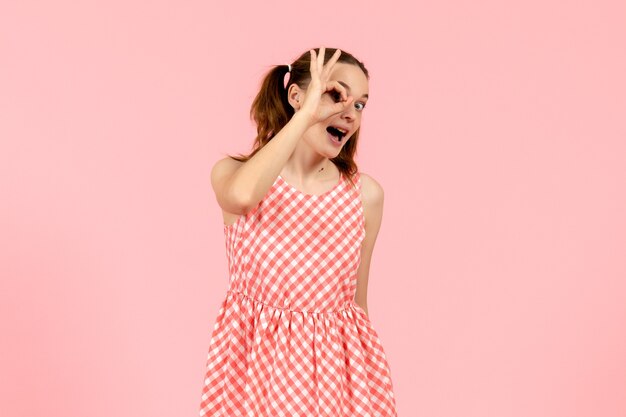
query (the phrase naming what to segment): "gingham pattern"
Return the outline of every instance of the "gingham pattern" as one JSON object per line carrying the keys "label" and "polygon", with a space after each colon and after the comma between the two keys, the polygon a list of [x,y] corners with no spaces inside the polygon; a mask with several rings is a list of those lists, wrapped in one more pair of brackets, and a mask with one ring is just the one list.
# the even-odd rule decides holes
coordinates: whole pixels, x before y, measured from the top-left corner
{"label": "gingham pattern", "polygon": [[252,210],[224,229],[229,270],[229,288],[219,310],[210,341],[199,416],[222,417],[397,417],[390,370],[380,339],[364,310],[354,300],[361,245],[365,232],[360,193],[361,180],[358,172],[355,177],[356,189],[342,176],[334,188],[321,195],[306,194],[296,189],[279,176],[262,201]]}

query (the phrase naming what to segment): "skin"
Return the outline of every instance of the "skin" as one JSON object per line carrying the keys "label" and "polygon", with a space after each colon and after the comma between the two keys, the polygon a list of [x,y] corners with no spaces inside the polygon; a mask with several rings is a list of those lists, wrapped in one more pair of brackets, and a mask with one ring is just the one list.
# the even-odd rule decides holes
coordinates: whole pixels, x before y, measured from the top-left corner
{"label": "skin", "polygon": [[[350,98],[352,104],[336,115],[319,121],[308,128],[283,168],[280,175],[285,179],[291,179],[292,184],[302,190],[315,190],[311,193],[318,194],[315,189],[322,190],[331,188],[338,181],[339,171],[330,160],[338,155],[355,131],[360,127],[364,107],[367,102],[368,86],[368,80],[360,68],[354,65],[342,63],[336,63],[329,72],[329,85],[336,87],[338,92],[345,98]],[[288,100],[297,113],[305,106],[311,103],[306,103],[310,96],[319,94],[319,91],[312,91],[311,83],[304,91],[293,83],[288,92]],[[337,125],[350,128],[340,147],[334,145],[328,140],[326,128],[330,125]],[[334,102],[330,94],[323,94],[317,105],[321,107],[330,105]],[[320,173],[320,168],[325,168]]]}
{"label": "skin", "polygon": [[[325,50],[321,47],[319,57],[311,49],[311,81],[305,90],[293,84],[288,91],[288,100],[296,112],[286,126],[264,147],[245,163],[226,158],[217,161],[211,172],[211,181],[218,202],[222,209],[224,224],[228,226],[257,205],[267,192],[279,173],[290,185],[307,194],[320,194],[334,187],[339,179],[339,171],[330,159],[338,155],[341,149],[329,142],[326,128],[330,125],[339,125],[351,129],[342,141],[344,146],[354,132],[360,127],[364,105],[367,101],[368,79],[358,66],[336,62],[341,52],[336,52],[326,65],[323,64]],[[369,272],[373,250],[382,220],[384,194],[382,186],[368,174],[361,173],[362,184],[361,196],[364,212],[366,233],[361,249],[361,261],[357,273],[357,285],[355,301],[368,315],[367,296]],[[339,100],[334,99],[333,95],[338,96]]]}

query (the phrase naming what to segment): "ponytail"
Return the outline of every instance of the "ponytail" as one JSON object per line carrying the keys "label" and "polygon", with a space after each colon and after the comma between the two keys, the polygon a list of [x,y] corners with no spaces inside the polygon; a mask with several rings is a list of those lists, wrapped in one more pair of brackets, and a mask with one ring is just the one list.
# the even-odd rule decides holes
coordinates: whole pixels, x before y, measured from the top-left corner
{"label": "ponytail", "polygon": [[[257,126],[257,135],[250,154],[228,155],[232,159],[242,162],[246,162],[251,158],[273,138],[289,121],[295,112],[288,101],[287,91],[291,84],[296,84],[304,90],[310,81],[310,52],[306,51],[298,57],[295,61],[288,65],[276,65],[268,72],[262,82],[261,87],[252,104],[250,111],[250,116],[255,122]],[[358,170],[354,157],[357,147],[360,130],[359,128],[343,147],[339,155],[331,160],[343,174],[353,182],[352,177]],[[369,80],[369,74],[363,63],[347,52],[343,50],[337,62],[359,66]],[[326,48],[325,64],[337,49],[331,48]],[[284,77],[289,72],[289,82],[284,87]],[[319,53],[319,48],[315,48],[316,52]]]}
{"label": "ponytail", "polygon": [[288,65],[277,65],[268,72],[263,81],[260,89],[252,104],[250,111],[250,117],[256,122],[257,128],[257,134],[256,143],[264,143],[274,136],[286,125],[293,115],[294,111],[287,99],[287,92],[284,86],[284,79],[289,70]]}

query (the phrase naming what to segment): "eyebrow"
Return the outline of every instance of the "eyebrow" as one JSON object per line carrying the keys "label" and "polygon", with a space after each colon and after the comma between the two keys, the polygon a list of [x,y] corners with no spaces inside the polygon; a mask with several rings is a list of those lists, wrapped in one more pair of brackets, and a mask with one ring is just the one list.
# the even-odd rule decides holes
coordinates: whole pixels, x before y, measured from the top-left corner
{"label": "eyebrow", "polygon": [[[349,91],[351,90],[349,85],[342,81],[338,80],[339,85],[340,84]],[[369,98],[369,95],[367,94],[365,94],[361,97]]]}

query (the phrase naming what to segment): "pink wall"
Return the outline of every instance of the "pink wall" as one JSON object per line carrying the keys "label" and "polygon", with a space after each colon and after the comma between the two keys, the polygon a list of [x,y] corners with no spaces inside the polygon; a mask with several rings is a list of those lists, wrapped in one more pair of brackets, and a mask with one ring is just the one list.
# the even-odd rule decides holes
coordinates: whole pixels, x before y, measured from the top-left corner
{"label": "pink wall", "polygon": [[0,414],[13,417],[195,416],[199,405],[210,331],[228,284],[221,215],[210,186],[209,171],[216,158],[249,150],[254,131],[247,114],[261,76],[271,65],[289,62],[306,49],[322,45],[342,48],[360,57],[371,70],[370,96],[358,157],[361,170],[375,177],[385,189],[385,213],[370,272],[369,312],[388,354],[400,416],[459,417],[614,417],[626,415],[626,52],[626,4],[616,1],[447,2],[428,4],[381,2],[227,2],[173,1],[40,2],[25,0],[0,5],[0,306]]}

